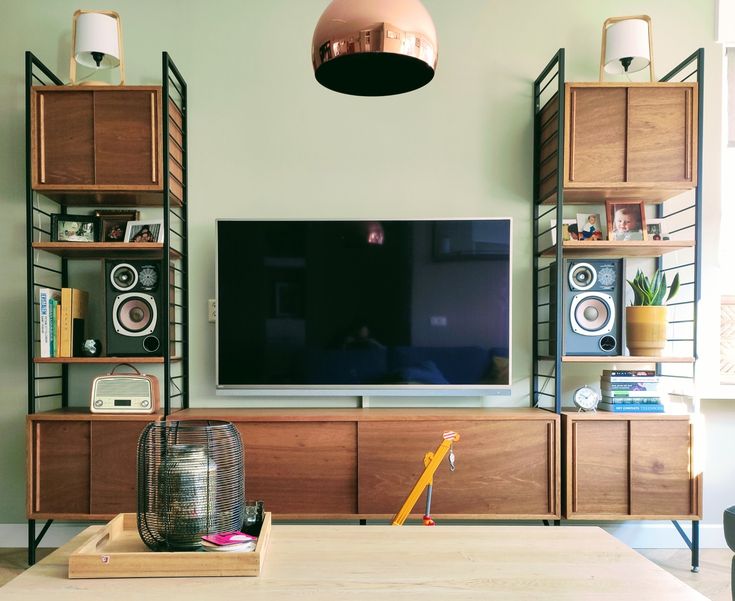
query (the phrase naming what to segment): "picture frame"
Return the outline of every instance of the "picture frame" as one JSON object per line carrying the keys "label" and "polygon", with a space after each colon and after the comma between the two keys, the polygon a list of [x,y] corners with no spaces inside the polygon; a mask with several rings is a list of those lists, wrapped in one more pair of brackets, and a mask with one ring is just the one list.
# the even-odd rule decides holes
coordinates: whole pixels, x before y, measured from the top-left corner
{"label": "picture frame", "polygon": [[121,211],[119,210],[96,210],[95,215],[98,219],[98,233],[100,242],[104,242],[121,243],[125,242],[125,235],[127,223],[131,221],[136,221],[140,219],[140,212],[136,210]]}
{"label": "picture frame", "polygon": [[125,242],[130,243],[162,243],[164,239],[163,219],[150,219],[148,220],[135,220],[126,222],[125,238]]}
{"label": "picture frame", "polygon": [[50,238],[52,242],[75,242],[88,243],[98,241],[98,219],[93,215],[52,214],[50,220],[51,229],[50,232]]}
{"label": "picture frame", "polygon": [[[577,228],[575,227],[570,229],[570,226],[576,226],[577,222],[575,219],[562,219],[561,232],[561,242],[573,240],[571,239],[577,240]],[[551,231],[551,245],[555,246],[557,242],[557,219],[551,219],[550,223]]]}
{"label": "picture frame", "polygon": [[615,241],[640,241],[648,239],[646,225],[645,205],[643,201],[606,200],[606,209],[608,229],[608,240]]}
{"label": "picture frame", "polygon": [[578,240],[583,241],[594,241],[603,239],[603,232],[601,219],[599,213],[576,213],[576,219]]}
{"label": "picture frame", "polygon": [[663,218],[651,218],[646,220],[646,231],[648,239],[657,241],[664,240],[668,240],[669,238],[668,234],[665,229],[665,223]]}

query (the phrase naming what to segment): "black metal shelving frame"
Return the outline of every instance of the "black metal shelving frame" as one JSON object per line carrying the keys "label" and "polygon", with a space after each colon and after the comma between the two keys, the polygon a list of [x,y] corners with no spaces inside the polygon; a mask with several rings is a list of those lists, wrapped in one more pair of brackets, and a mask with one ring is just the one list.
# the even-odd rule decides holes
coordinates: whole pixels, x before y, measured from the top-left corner
{"label": "black metal shelving frame", "polygon": [[[187,84],[167,52],[162,54],[162,151],[164,159],[162,171],[163,193],[161,203],[165,235],[160,261],[163,305],[158,312],[166,326],[162,328],[163,372],[162,400],[164,418],[177,408],[189,408],[189,359],[188,241]],[[68,258],[33,248],[33,242],[49,242],[51,233],[48,223],[52,213],[67,214],[67,208],[63,200],[53,200],[32,188],[31,123],[31,94],[33,86],[64,85],[62,81],[29,50],[25,55],[26,166],[27,278],[27,352],[28,393],[27,414],[35,414],[43,398],[61,408],[69,407],[70,366],[68,362],[40,363],[35,362],[40,328],[38,290],[42,287],[59,290],[68,286]],[[37,548],[54,520],[50,518],[36,535],[36,519],[28,519],[28,564],[35,564]],[[181,126],[169,117],[172,104],[180,114]],[[169,161],[176,161],[181,178],[171,173]],[[171,182],[177,183],[181,198],[172,195]],[[181,145],[170,134],[171,128],[178,128]],[[111,201],[105,207],[126,207],[124,200],[119,204]],[[170,153],[174,144],[177,148],[175,155]],[[135,356],[125,359],[135,364]]]}
{"label": "black metal shelving frame", "polygon": [[[555,218],[561,232],[564,202],[565,53],[563,47],[554,55],[533,84],[534,141],[533,146],[533,192],[532,215],[533,232],[532,275],[533,280],[532,365],[531,405],[558,414],[562,411],[562,376],[563,304],[562,299],[563,269],[552,270],[552,264],[562,265],[564,257],[560,234],[550,255],[547,248],[540,248],[541,240],[550,239],[553,228],[545,225],[548,220]],[[691,281],[682,281],[682,289],[691,288],[684,301],[668,304],[685,312],[685,317],[674,322],[688,331],[683,338],[676,335],[667,342],[684,345],[695,361],[689,364],[657,363],[657,372],[664,377],[689,380],[693,387],[697,354],[697,309],[701,294],[702,172],[703,132],[704,50],[699,48],[662,78],[661,82],[697,82],[697,151],[696,162],[697,184],[694,188],[694,202],[667,212],[662,204],[656,205],[656,216],[664,219],[684,214],[691,219],[671,234],[686,232],[688,239],[695,238],[690,258],[669,260],[665,255],[657,260],[658,267],[667,272],[683,272],[691,268],[693,275]],[[692,571],[699,571],[699,520],[692,520],[692,536],[688,536],[676,519],[671,521],[691,551]],[[541,140],[543,126],[556,122],[556,132]],[[542,117],[542,111],[554,101],[558,104],[553,114]],[[546,347],[549,353],[540,353],[541,347]],[[553,162],[555,168],[545,169]],[[555,185],[549,187],[550,179]],[[608,359],[614,363],[615,356]]]}

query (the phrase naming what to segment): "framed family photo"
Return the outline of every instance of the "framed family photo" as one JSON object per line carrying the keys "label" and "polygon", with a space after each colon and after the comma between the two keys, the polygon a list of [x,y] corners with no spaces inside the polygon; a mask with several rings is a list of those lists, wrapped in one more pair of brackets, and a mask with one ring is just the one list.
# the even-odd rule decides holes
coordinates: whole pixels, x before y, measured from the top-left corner
{"label": "framed family photo", "polygon": [[126,211],[114,210],[97,210],[95,214],[99,221],[99,236],[101,242],[124,242],[127,223],[131,221],[135,221],[139,219],[140,215],[139,211],[135,210]]}
{"label": "framed family photo", "polygon": [[660,218],[651,218],[646,220],[646,227],[647,235],[649,240],[665,240],[669,239],[668,234],[665,229],[664,219]]}
{"label": "framed family photo", "polygon": [[577,213],[577,217],[576,222],[577,226],[578,238],[580,240],[590,241],[601,240],[603,237],[600,215],[596,213]]}
{"label": "framed family photo", "polygon": [[97,217],[90,215],[51,214],[51,229],[50,236],[52,242],[93,242],[97,241]]}
{"label": "framed family photo", "polygon": [[162,243],[164,239],[163,220],[137,220],[127,222],[125,233],[125,242],[142,243]]}
{"label": "framed family photo", "polygon": [[[573,239],[577,240],[576,219],[563,219],[561,226],[561,241],[568,241]],[[557,240],[557,220],[552,218],[550,222],[551,230],[551,244],[556,246]]]}
{"label": "framed family photo", "polygon": [[612,201],[608,200],[606,203],[606,208],[608,227],[608,239],[616,241],[647,240],[647,236],[645,210],[643,201],[622,201],[616,200]]}

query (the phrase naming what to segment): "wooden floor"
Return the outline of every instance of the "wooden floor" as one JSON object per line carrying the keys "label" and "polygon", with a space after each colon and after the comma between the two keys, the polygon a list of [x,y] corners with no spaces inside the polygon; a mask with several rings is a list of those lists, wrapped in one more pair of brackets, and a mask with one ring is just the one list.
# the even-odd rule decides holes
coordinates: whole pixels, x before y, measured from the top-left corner
{"label": "wooden floor", "polygon": [[[730,584],[730,567],[733,555],[730,550],[720,549],[703,549],[700,553],[701,572],[695,574],[690,571],[690,552],[678,549],[638,549],[640,553],[713,601],[731,601]],[[26,568],[26,549],[0,549],[0,587],[21,572]],[[39,549],[38,554],[40,560],[54,549]]]}

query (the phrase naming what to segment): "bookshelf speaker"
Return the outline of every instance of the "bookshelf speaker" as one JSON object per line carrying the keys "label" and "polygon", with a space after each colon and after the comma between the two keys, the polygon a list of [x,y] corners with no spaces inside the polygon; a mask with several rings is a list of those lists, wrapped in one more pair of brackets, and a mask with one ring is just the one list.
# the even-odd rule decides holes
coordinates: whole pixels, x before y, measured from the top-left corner
{"label": "bookshelf speaker", "polygon": [[[621,259],[577,259],[564,261],[562,291],[563,355],[620,355],[623,347],[622,334],[622,313],[623,268]],[[556,307],[556,263],[551,268],[551,285],[550,322],[552,345],[554,342]]]}
{"label": "bookshelf speaker", "polygon": [[106,260],[105,266],[106,308],[106,355],[111,356],[143,356],[148,355],[161,356],[163,352],[161,340],[162,324],[160,309],[162,305],[160,278],[160,266],[154,262],[139,260]]}

